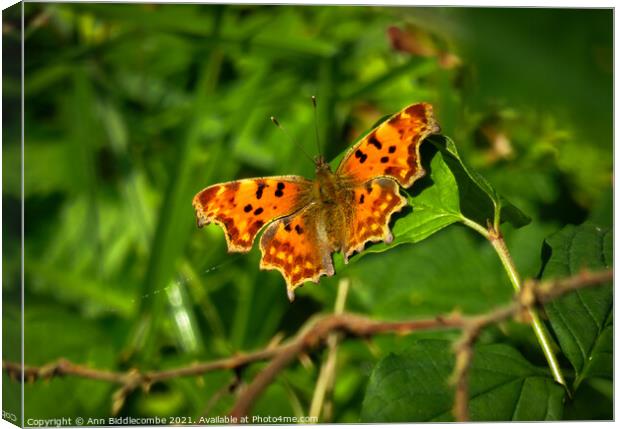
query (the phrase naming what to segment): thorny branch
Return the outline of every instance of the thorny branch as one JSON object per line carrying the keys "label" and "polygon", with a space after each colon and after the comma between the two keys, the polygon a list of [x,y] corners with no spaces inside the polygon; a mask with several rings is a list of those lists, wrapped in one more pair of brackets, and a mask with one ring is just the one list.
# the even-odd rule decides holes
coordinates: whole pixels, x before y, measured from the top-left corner
{"label": "thorny branch", "polygon": [[[254,352],[167,370],[141,372],[135,369],[123,372],[94,369],[62,359],[42,366],[27,366],[23,368],[25,380],[30,382],[64,376],[73,376],[117,384],[121,386],[114,394],[112,410],[114,414],[120,411],[126,397],[138,387],[147,392],[152,384],[178,377],[195,376],[218,370],[239,370],[254,362],[270,360],[270,362],[239,395],[230,415],[239,417],[247,415],[256,399],[284,368],[297,358],[313,349],[324,346],[332,333],[341,332],[347,336],[363,338],[386,333],[405,334],[421,330],[459,329],[463,332],[460,339],[455,345],[456,362],[453,377],[455,389],[454,416],[459,421],[468,421],[468,376],[473,354],[473,346],[481,330],[490,325],[512,318],[522,319],[527,316],[527,310],[577,289],[609,283],[613,277],[612,269],[598,272],[585,271],[575,276],[557,280],[540,282],[532,280],[525,282],[523,289],[512,303],[486,314],[475,316],[465,316],[455,314],[420,320],[388,322],[371,320],[365,317],[347,313],[328,315],[316,319],[286,343]],[[22,366],[18,363],[3,361],[3,370],[13,379],[21,379]]]}

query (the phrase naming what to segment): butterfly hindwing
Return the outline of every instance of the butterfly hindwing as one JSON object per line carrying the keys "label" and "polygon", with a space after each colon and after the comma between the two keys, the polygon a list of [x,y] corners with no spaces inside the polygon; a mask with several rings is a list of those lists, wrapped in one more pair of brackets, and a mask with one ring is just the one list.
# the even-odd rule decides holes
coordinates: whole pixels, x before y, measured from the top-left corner
{"label": "butterfly hindwing", "polygon": [[349,149],[335,174],[320,156],[316,162],[316,178],[312,181],[299,176],[279,176],[239,180],[214,185],[201,190],[193,199],[198,225],[202,226],[214,221],[224,229],[229,251],[246,252],[250,250],[259,231],[264,229],[260,242],[261,257],[260,268],[278,270],[286,281],[288,296],[292,300],[295,289],[307,281],[318,282],[320,277],[334,275],[332,252],[341,251],[346,262],[354,253],[362,251],[366,243],[382,241],[389,243],[392,239],[389,223],[392,216],[406,205],[407,201],[399,192],[399,186],[408,187],[424,174],[418,149],[428,134],[440,132],[429,103],[412,104],[382,123]]}
{"label": "butterfly hindwing", "polygon": [[202,226],[214,222],[223,227],[229,251],[242,252],[249,251],[259,230],[275,219],[286,216],[299,210],[307,204],[312,185],[311,181],[299,176],[276,176],[263,178],[245,179],[213,185],[202,190],[193,199],[198,225]]}
{"label": "butterfly hindwing", "polygon": [[293,290],[306,281],[318,282],[320,275],[332,276],[334,271],[331,255],[335,249],[328,242],[320,231],[321,215],[313,204],[312,205],[301,211],[273,222],[264,232],[260,241],[262,256],[260,264],[261,269],[275,269],[281,272],[286,281],[289,298],[293,297]]}
{"label": "butterfly hindwing", "polygon": [[346,262],[351,255],[364,249],[365,243],[383,241],[389,244],[392,240],[392,235],[389,226],[390,219],[393,213],[400,211],[407,203],[406,199],[399,194],[397,182],[389,178],[377,178],[357,186],[352,189],[355,199],[354,208],[350,211],[345,242],[342,249],[343,254]]}
{"label": "butterfly hindwing", "polygon": [[421,143],[429,134],[439,132],[439,128],[433,116],[432,105],[425,103],[410,105],[375,128],[348,151],[338,168],[337,173],[352,178],[361,184],[375,177],[386,176],[392,178],[405,188],[411,186],[416,179],[424,175],[424,171],[421,165],[419,149]]}

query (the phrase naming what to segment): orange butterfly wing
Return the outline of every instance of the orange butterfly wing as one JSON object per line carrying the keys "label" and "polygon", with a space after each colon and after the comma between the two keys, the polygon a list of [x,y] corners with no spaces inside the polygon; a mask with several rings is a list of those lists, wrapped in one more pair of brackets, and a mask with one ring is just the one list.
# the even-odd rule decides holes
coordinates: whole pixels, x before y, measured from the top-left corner
{"label": "orange butterfly wing", "polygon": [[[193,202],[199,227],[214,221],[224,228],[229,251],[246,252],[250,250],[258,232],[268,224],[260,240],[261,256],[260,269],[277,269],[286,280],[289,299],[293,299],[293,290],[307,280],[317,282],[322,275],[332,276],[334,271],[331,255],[334,251],[342,250],[346,262],[353,253],[363,250],[365,243],[380,241],[391,242],[392,236],[388,225],[392,214],[401,210],[406,204],[406,199],[399,194],[398,185],[409,188],[417,178],[424,176],[419,153],[420,144],[428,135],[439,132],[430,104],[422,103],[409,106],[375,128],[348,151],[334,175],[324,163],[317,164],[317,178],[314,182],[298,176],[281,176],[241,180],[218,184],[204,189],[195,196]],[[333,200],[327,204],[323,200],[325,191]]]}
{"label": "orange butterfly wing", "polygon": [[306,281],[313,281],[317,283],[321,275],[332,276],[334,272],[331,254],[336,250],[325,233],[321,229],[324,224],[321,220],[322,214],[316,204],[312,204],[301,211],[273,222],[264,232],[260,241],[260,246],[263,256],[260,263],[260,269],[275,269],[281,272],[287,284],[287,291],[290,301],[294,298],[293,290]]}
{"label": "orange butterfly wing", "polygon": [[434,118],[432,106],[426,103],[418,103],[407,107],[376,127],[348,151],[338,168],[336,174],[350,177],[360,184],[376,177],[385,176],[393,178],[402,186],[406,188],[412,185],[415,180],[423,176],[425,172],[421,165],[419,151],[420,144],[428,135],[439,132],[440,128]]}
{"label": "orange butterfly wing", "polygon": [[300,176],[275,176],[263,178],[245,179],[218,184],[208,187],[197,193],[193,200],[198,226],[201,227],[213,222],[219,225],[224,229],[229,252],[248,252],[252,247],[255,238],[259,230],[265,225],[277,218],[289,215],[299,210],[308,204],[312,187],[312,182]]}
{"label": "orange butterfly wing", "polygon": [[383,241],[388,243],[392,241],[392,235],[389,226],[391,216],[402,209],[406,204],[406,199],[399,194],[398,185],[408,187],[425,174],[421,164],[419,149],[423,140],[432,133],[438,133],[440,129],[433,115],[432,106],[425,102],[408,106],[376,127],[348,151],[336,172],[355,194],[355,203],[348,216],[346,239],[342,249],[346,263],[351,255],[362,250],[367,242]]}
{"label": "orange butterfly wing", "polygon": [[353,188],[355,203],[354,210],[351,210],[347,224],[347,230],[345,242],[342,247],[345,263],[353,253],[363,251],[365,243],[383,241],[389,244],[393,238],[388,225],[392,214],[398,212],[407,204],[407,200],[399,194],[397,182],[388,178],[377,178]]}

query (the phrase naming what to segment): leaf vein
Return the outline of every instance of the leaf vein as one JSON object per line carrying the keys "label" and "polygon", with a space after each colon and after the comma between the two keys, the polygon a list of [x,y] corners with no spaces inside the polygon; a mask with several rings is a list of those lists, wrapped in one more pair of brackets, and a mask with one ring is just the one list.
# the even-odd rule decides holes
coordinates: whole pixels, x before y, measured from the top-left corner
{"label": "leaf vein", "polygon": [[521,402],[521,400],[523,396],[523,389],[526,382],[526,381],[525,377],[521,382],[519,389],[519,393],[517,397],[517,401],[514,407],[512,417],[511,415],[511,420],[514,421]]}
{"label": "leaf vein", "polygon": [[586,355],[586,351],[580,341],[580,338],[576,334],[571,326],[567,323],[567,319],[561,310],[555,308],[555,303],[552,303],[554,308],[556,309],[556,314],[564,326],[566,330],[572,337],[574,342],[578,347],[581,354],[582,364],[585,362]]}

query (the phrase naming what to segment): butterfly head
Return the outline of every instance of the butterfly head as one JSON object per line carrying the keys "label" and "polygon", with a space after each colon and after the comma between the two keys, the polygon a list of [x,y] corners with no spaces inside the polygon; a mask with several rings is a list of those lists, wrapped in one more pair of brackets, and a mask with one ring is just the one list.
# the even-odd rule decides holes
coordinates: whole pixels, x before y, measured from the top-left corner
{"label": "butterfly head", "polygon": [[330,163],[327,163],[322,155],[318,155],[314,157],[315,168],[315,172],[317,173],[324,172],[331,172],[331,168],[329,164]]}

